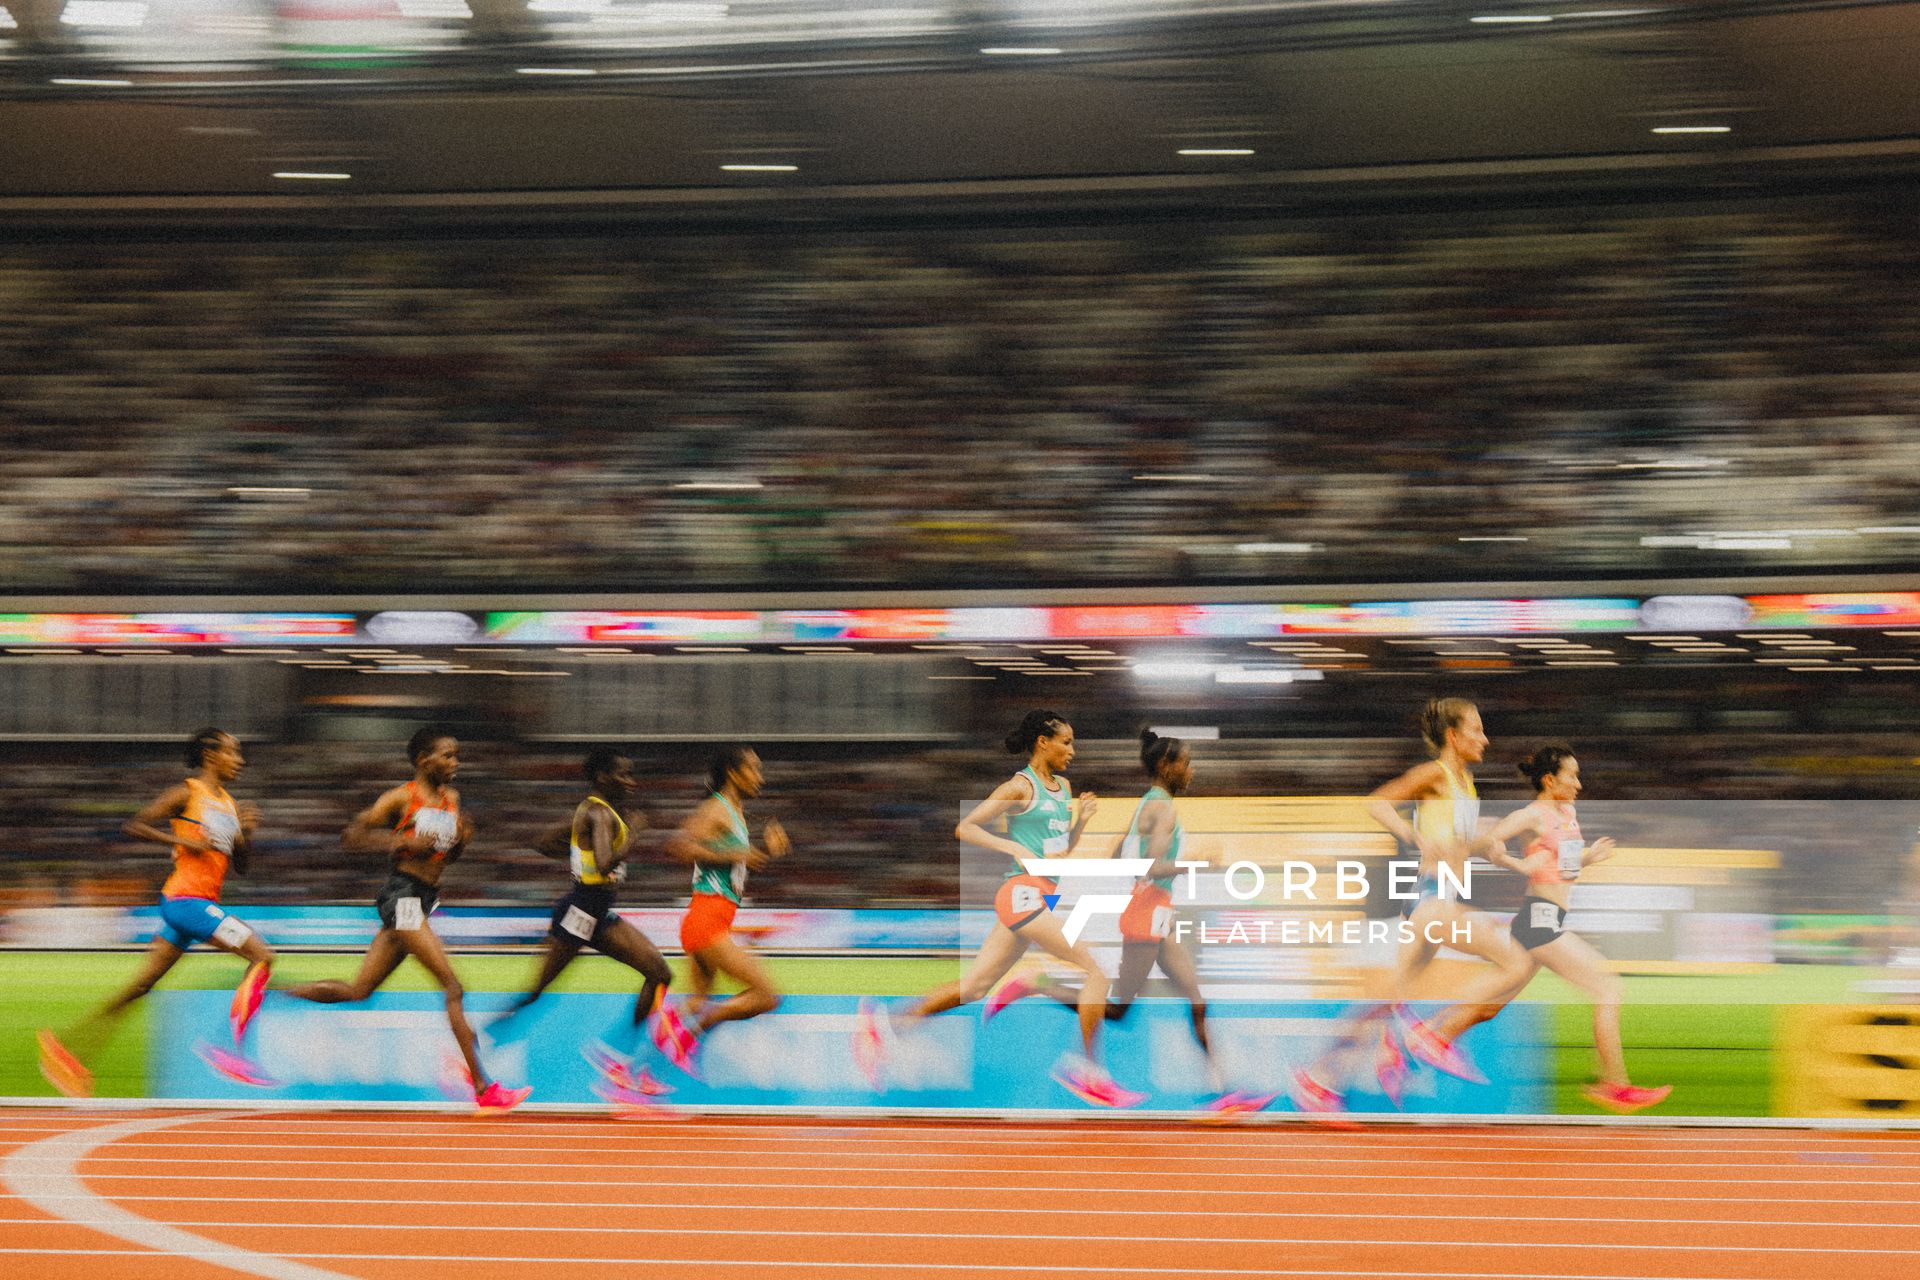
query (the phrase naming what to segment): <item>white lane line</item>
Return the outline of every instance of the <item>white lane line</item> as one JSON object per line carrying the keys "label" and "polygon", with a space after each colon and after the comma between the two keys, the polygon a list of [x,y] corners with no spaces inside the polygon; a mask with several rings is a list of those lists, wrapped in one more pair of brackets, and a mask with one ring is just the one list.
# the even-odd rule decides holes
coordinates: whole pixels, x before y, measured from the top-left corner
{"label": "white lane line", "polygon": [[[1920,1248],[1671,1243],[1649,1244],[1622,1242],[1558,1241],[1535,1238],[1513,1241],[1474,1239],[1416,1239],[1398,1235],[1384,1239],[1273,1236],[1212,1237],[1198,1242],[1190,1232],[1176,1235],[1128,1234],[896,1231],[772,1228],[756,1223],[751,1228],[751,1236],[817,1239],[833,1241],[914,1240],[1011,1242],[1144,1243],[1222,1248],[1231,1246],[1324,1245],[1358,1248],[1428,1248],[1655,1251],[1661,1253],[1801,1253],[1917,1256]],[[206,1228],[309,1232],[332,1231],[382,1231],[586,1235],[713,1236],[739,1238],[741,1226],[698,1227],[659,1223],[634,1226],[584,1225],[576,1222],[549,1226],[532,1224],[272,1222],[248,1220],[194,1221],[187,1225]],[[118,1218],[99,1221],[69,1217],[67,1223],[110,1230]],[[58,1225],[38,1219],[0,1219],[0,1225]]]}
{"label": "white lane line", "polygon": [[[1026,1263],[1021,1264],[827,1261],[792,1259],[611,1258],[448,1255],[410,1255],[306,1252],[295,1256],[307,1259],[400,1262],[505,1263],[570,1267],[659,1265],[685,1269],[706,1266],[856,1270],[906,1270],[920,1273],[959,1272],[1100,1274],[1104,1275],[1330,1277],[1357,1280],[1537,1280],[1537,1272],[1335,1270],[1331,1269],[1259,1269],[1102,1266],[1096,1267]],[[1557,1273],[1552,1280],[1739,1280],[1728,1276],[1628,1276],[1616,1274]],[[144,1256],[129,1250],[63,1250],[52,1256]],[[0,1246],[0,1254],[50,1255],[51,1251]]]}
{"label": "white lane line", "polygon": [[[1137,1147],[1155,1147],[1151,1160],[1156,1166],[1171,1163],[1217,1163],[1227,1159],[1235,1163],[1299,1164],[1304,1162],[1357,1164],[1392,1163],[1409,1148],[1393,1148],[1393,1155],[1328,1155],[1309,1150],[1263,1148],[1269,1154],[1255,1155],[1224,1151],[1194,1155],[1169,1155],[1145,1137],[1135,1142],[1111,1144],[1136,1149],[1130,1153],[1081,1153],[1077,1146],[1070,1151],[1075,1163],[1106,1161],[1137,1167],[1141,1160]],[[923,1157],[931,1159],[1059,1160],[1068,1153],[1060,1149],[1029,1151],[931,1151],[923,1148],[934,1145],[981,1145],[916,1143],[906,1139],[885,1140],[914,1147],[904,1151],[876,1151],[873,1144],[850,1138],[822,1138],[851,1148],[844,1152],[806,1152],[823,1159],[865,1157],[892,1159]],[[688,1155],[764,1155],[782,1150],[777,1146],[644,1145],[612,1142],[595,1144],[596,1153],[621,1156]],[[1677,1159],[1670,1155],[1653,1158],[1645,1160],[1580,1160],[1582,1168],[1750,1168],[1776,1162]],[[366,1142],[305,1142],[226,1143],[228,1152],[365,1150]],[[578,1144],[504,1144],[461,1144],[437,1149],[444,1155],[509,1151],[518,1154],[577,1152]],[[1820,1164],[1832,1163],[1837,1170],[1873,1166],[1920,1170],[1920,1150],[1911,1161],[1875,1159],[1874,1153],[1849,1151],[1823,1154]],[[1439,1165],[1511,1165],[1510,1154],[1523,1149],[1472,1145],[1473,1154],[1450,1158],[1444,1153],[1430,1162]],[[190,1140],[128,1141],[118,1145],[164,1150],[191,1147],[205,1130],[196,1129]],[[994,1147],[1043,1146],[1037,1143],[1001,1143]],[[1430,1148],[1445,1153],[1459,1151],[1458,1145]],[[1832,1159],[1835,1155],[1862,1157],[1858,1162]],[[1325,1149],[1355,1153],[1355,1147]],[[377,1135],[386,1138],[396,1136],[389,1130]]]}
{"label": "white lane line", "polygon": [[[400,1151],[385,1159],[308,1159],[242,1158],[223,1152],[220,1166],[283,1166],[341,1168],[467,1169],[500,1167],[527,1170],[626,1167],[621,1159],[596,1163],[584,1157],[566,1161],[467,1161],[423,1158],[415,1153]],[[1220,1179],[1255,1179],[1378,1180],[1405,1176],[1398,1173],[1335,1172],[1324,1167],[1331,1164],[1396,1165],[1395,1160],[1327,1160],[1307,1162],[1316,1167],[1289,1171],[1252,1172],[1229,1170],[1156,1171],[1156,1176]],[[1709,1181],[1725,1185],[1790,1185],[1843,1186],[1849,1189],[1920,1186],[1920,1180],[1892,1179],[1837,1180],[1830,1176],[1814,1178],[1732,1178],[1716,1176]],[[832,1169],[851,1173],[961,1175],[1000,1172],[1016,1174],[1029,1171],[950,1167],[833,1165]],[[1590,1174],[1495,1174],[1474,1172],[1475,1182],[1573,1182],[1591,1185],[1596,1179]],[[205,1157],[102,1155],[94,1158],[94,1164],[188,1165],[207,1166]],[[1667,1177],[1642,1174],[1614,1179],[1630,1184],[1693,1183],[1702,1179],[1684,1174]],[[742,1162],[702,1163],[673,1160],[676,1170],[743,1170]],[[746,1166],[757,1171],[820,1172],[822,1164],[785,1165],[756,1163]],[[1096,1171],[1054,1167],[1044,1170],[1050,1178],[1099,1175]],[[1511,1167],[1511,1161],[1460,1162]],[[275,1176],[274,1181],[300,1181],[304,1178]]]}
{"label": "white lane line", "polygon": [[[1920,1199],[1829,1197],[1633,1195],[1596,1194],[1590,1190],[1565,1195],[1530,1189],[1509,1193],[1491,1191],[1476,1193],[1490,1199],[1605,1201],[1633,1201],[1761,1204],[1920,1205]],[[1216,1187],[1177,1188],[1134,1186],[1048,1187],[1049,1195],[1173,1196],[1297,1198],[1319,1192],[1315,1187],[1304,1191]],[[541,1186],[642,1187],[686,1188],[685,1177],[655,1180],[608,1177],[579,1179],[510,1177],[484,1178],[435,1176],[433,1185],[513,1186],[524,1189],[531,1182]],[[898,1191],[904,1189],[898,1180],[884,1183],[772,1181],[728,1182],[701,1180],[702,1187],[766,1191],[797,1189],[822,1190],[859,1189]],[[267,1183],[331,1184],[342,1183],[365,1186],[368,1176],[310,1176],[220,1175],[209,1172],[194,1177],[197,1185],[230,1180],[252,1186]],[[1031,1197],[1034,1185],[966,1184],[907,1188],[921,1192],[1008,1192]],[[1385,1198],[1404,1202],[1408,1194],[1403,1184],[1384,1191],[1340,1190],[1332,1193],[1343,1199]],[[92,1181],[154,1182],[165,1177],[144,1173],[114,1174],[89,1172]],[[1517,1177],[1504,1180],[1532,1184],[1541,1180],[1534,1177]],[[816,1166],[785,1166],[791,1169],[817,1172]],[[1385,1175],[1371,1175],[1369,1181],[1389,1181]],[[1588,1184],[1590,1179],[1559,1179]],[[1712,1179],[1715,1186],[1732,1180]]]}
{"label": "white lane line", "polygon": [[[58,1206],[81,1203],[88,1227],[152,1251],[220,1265],[271,1280],[352,1280],[338,1273],[275,1256],[236,1249],[135,1214],[90,1191],[77,1173],[77,1165],[97,1148],[116,1139],[190,1121],[195,1116],[128,1121],[44,1138],[12,1152],[0,1166],[0,1181],[11,1195],[59,1220],[76,1221]],[[210,1151],[201,1163],[212,1164],[218,1155]]]}
{"label": "white lane line", "polygon": [[[1920,1229],[1920,1221],[1868,1222],[1830,1220],[1638,1217],[1593,1215],[1481,1214],[1423,1214],[1394,1211],[1395,1221],[1576,1223],[1605,1225],[1750,1226],[1770,1228],[1795,1226],[1855,1230]],[[927,1206],[890,1203],[883,1205],[811,1204],[788,1201],[650,1201],[622,1199],[621,1209],[674,1211],[735,1210],[895,1214],[1042,1215],[1058,1218],[1063,1208],[1010,1205]],[[409,1195],[401,1204],[392,1198],[147,1195],[116,1196],[117,1203],[151,1201],[169,1204],[371,1205],[409,1211],[415,1207],[473,1207],[475,1199],[424,1199]],[[1377,1221],[1381,1214],[1324,1210],[1227,1210],[1147,1207],[1115,1208],[1073,1206],[1066,1210],[1076,1217],[1091,1216],[1206,1218],[1348,1219]],[[606,1201],[514,1200],[489,1197],[485,1204],[496,1209],[604,1210]],[[1849,1205],[1901,1203],[1841,1200],[1812,1202]],[[1636,1197],[1666,1203],[1687,1197]],[[1592,1202],[1596,1197],[1581,1195],[1561,1198]],[[1402,1192],[1369,1194],[1403,1196]]]}

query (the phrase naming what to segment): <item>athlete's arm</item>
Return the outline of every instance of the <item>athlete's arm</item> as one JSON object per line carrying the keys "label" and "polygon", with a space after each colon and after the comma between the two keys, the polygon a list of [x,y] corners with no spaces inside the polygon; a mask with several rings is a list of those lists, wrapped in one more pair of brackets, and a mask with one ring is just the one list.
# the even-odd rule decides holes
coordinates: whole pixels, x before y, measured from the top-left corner
{"label": "athlete's arm", "polygon": [[1413,768],[1378,788],[1366,798],[1365,810],[1377,823],[1404,844],[1425,848],[1417,831],[1398,811],[1402,808],[1413,804],[1423,797],[1434,794],[1445,781],[1445,768],[1437,761],[1428,761]]}
{"label": "athlete's arm", "polygon": [[742,853],[723,852],[712,849],[711,844],[724,834],[729,824],[718,801],[710,799],[701,804],[665,842],[665,850],[670,857],[688,864],[711,863],[730,865],[736,862],[744,862],[752,870],[759,870],[767,864],[768,856],[766,851],[750,847]]}
{"label": "athlete's arm", "polygon": [[564,861],[570,857],[573,822],[558,823],[530,845],[536,852],[549,859]]}
{"label": "athlete's arm", "polygon": [[1175,860],[1170,856],[1174,823],[1174,807],[1170,801],[1156,799],[1139,814],[1138,823],[1142,851],[1154,861],[1145,874],[1147,878],[1160,879],[1175,875],[1179,872]]}
{"label": "athlete's arm", "polygon": [[393,829],[404,811],[407,795],[405,786],[391,789],[353,819],[343,833],[342,844],[348,852],[386,854],[397,861],[430,851],[433,839],[417,834],[408,838]]}
{"label": "athlete's arm", "polygon": [[236,807],[239,829],[229,853],[231,869],[237,873],[243,875],[249,872],[253,833],[259,821],[259,809],[249,802],[241,802]]}
{"label": "athlete's arm", "polygon": [[1586,846],[1582,856],[1582,867],[1605,861],[1613,856],[1616,850],[1616,841],[1611,837],[1603,837]]}
{"label": "athlete's arm", "polygon": [[1089,791],[1079,797],[1077,818],[1070,830],[1068,845],[1068,852],[1072,851],[1077,845],[1082,834],[1097,810],[1098,800],[1096,793]]}
{"label": "athlete's arm", "polygon": [[961,841],[1020,860],[1029,856],[1031,851],[1009,839],[995,834],[987,829],[987,824],[995,821],[1011,810],[1030,802],[1030,785],[1022,775],[1015,775],[999,787],[956,825],[955,834]]}
{"label": "athlete's arm", "polygon": [[[451,864],[464,853],[475,831],[474,824],[464,813],[460,813],[456,823],[455,839],[445,852],[443,862]],[[455,812],[459,812],[459,794],[451,787],[443,789],[444,802]],[[438,846],[429,838],[426,852],[430,852]]]}
{"label": "athlete's arm", "polygon": [[170,847],[177,845],[203,852],[216,852],[212,845],[196,836],[179,837],[170,830],[162,829],[158,824],[170,821],[184,812],[190,795],[188,787],[182,783],[169,788],[124,824],[123,832],[130,837]]}
{"label": "athlete's arm", "polygon": [[1530,875],[1536,865],[1542,865],[1551,856],[1544,852],[1534,855],[1534,859],[1519,859],[1508,853],[1505,846],[1507,841],[1536,833],[1540,827],[1539,814],[1529,805],[1510,814],[1468,844],[1467,852],[1470,857],[1484,857],[1494,864],[1524,875]]}
{"label": "athlete's arm", "polygon": [[615,867],[625,860],[625,852],[614,850],[614,831],[611,811],[603,805],[594,805],[588,816],[588,834],[595,856],[595,865],[603,876],[611,875]]}

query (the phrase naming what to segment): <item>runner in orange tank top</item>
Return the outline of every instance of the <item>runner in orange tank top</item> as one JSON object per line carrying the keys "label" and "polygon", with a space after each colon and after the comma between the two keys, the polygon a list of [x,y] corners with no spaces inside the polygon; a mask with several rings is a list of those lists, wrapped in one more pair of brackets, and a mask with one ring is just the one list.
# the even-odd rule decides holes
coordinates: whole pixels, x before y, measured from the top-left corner
{"label": "runner in orange tank top", "polygon": [[238,1050],[266,989],[275,952],[255,931],[218,905],[228,869],[245,873],[258,814],[253,804],[236,804],[226,789],[246,764],[238,740],[221,730],[206,727],[189,738],[185,762],[198,772],[162,793],[124,825],[126,835],[170,847],[175,866],[161,890],[160,925],[132,982],[61,1038],[46,1028],[38,1032],[41,1073],[63,1094],[90,1097],[93,1081],[82,1060],[105,1043],[121,1013],[149,992],[196,941],[246,958],[249,964],[229,1009],[235,1052],[202,1043],[200,1053],[216,1071],[243,1084],[262,1085],[270,1083]]}

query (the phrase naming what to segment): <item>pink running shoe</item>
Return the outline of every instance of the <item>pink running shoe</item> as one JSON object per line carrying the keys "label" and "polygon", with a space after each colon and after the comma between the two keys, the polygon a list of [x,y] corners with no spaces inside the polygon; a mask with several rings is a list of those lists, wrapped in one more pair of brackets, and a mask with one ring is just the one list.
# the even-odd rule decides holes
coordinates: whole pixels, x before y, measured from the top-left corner
{"label": "pink running shoe", "polygon": [[1290,1095],[1295,1108],[1300,1112],[1318,1116],[1343,1116],[1346,1111],[1344,1095],[1322,1085],[1303,1069],[1293,1072]]}
{"label": "pink running shoe", "polygon": [[61,1094],[68,1097],[83,1098],[93,1096],[93,1080],[90,1071],[61,1043],[50,1029],[40,1029],[37,1034],[40,1071],[44,1078]]}
{"label": "pink running shoe", "polygon": [[1277,1093],[1253,1093],[1235,1089],[1220,1095],[1203,1104],[1203,1110],[1217,1117],[1227,1117],[1263,1111],[1279,1097]]}
{"label": "pink running shoe", "polygon": [[882,1089],[886,1047],[885,1037],[881,1024],[882,1015],[875,1001],[863,998],[859,1004],[853,1036],[852,1053],[855,1064],[871,1088],[877,1092]]}
{"label": "pink running shoe", "polygon": [[277,1088],[277,1082],[266,1075],[259,1065],[241,1054],[223,1049],[209,1043],[202,1042],[196,1048],[198,1055],[218,1074],[234,1083],[257,1088]]}
{"label": "pink running shoe", "polygon": [[675,1087],[658,1080],[646,1067],[642,1066],[637,1073],[630,1074],[630,1091],[648,1097],[657,1097],[675,1093]]}
{"label": "pink running shoe", "polygon": [[510,1111],[526,1100],[532,1093],[531,1086],[508,1088],[495,1081],[479,1092],[474,1099],[477,1114]]}
{"label": "pink running shoe", "polygon": [[989,1022],[1010,1004],[1038,993],[1039,988],[1024,977],[1015,977],[993,992],[982,1008],[982,1022]]}
{"label": "pink running shoe", "polygon": [[651,1022],[650,1032],[653,1043],[666,1058],[686,1074],[698,1078],[696,1055],[698,1046],[697,1034],[671,1003],[662,1003]]}
{"label": "pink running shoe", "polygon": [[1126,1089],[1112,1080],[1105,1070],[1081,1056],[1069,1054],[1058,1063],[1052,1073],[1052,1078],[1080,1099],[1092,1105],[1116,1108],[1133,1107],[1144,1101],[1147,1095]]}
{"label": "pink running shoe", "polygon": [[1405,1082],[1410,1072],[1406,1054],[1401,1047],[1394,1027],[1390,1024],[1383,1031],[1375,1062],[1377,1078],[1383,1093],[1396,1109],[1402,1106]]}
{"label": "pink running shoe", "polygon": [[1644,1087],[1622,1084],[1593,1083],[1583,1087],[1583,1095],[1594,1104],[1617,1114],[1630,1114],[1663,1102],[1672,1093],[1672,1086]]}
{"label": "pink running shoe", "polygon": [[1485,1084],[1489,1082],[1456,1043],[1444,1040],[1439,1036],[1423,1020],[1412,1020],[1402,1025],[1401,1036],[1407,1053],[1416,1059],[1442,1072],[1473,1084]]}
{"label": "pink running shoe", "polygon": [[230,1007],[230,1018],[235,1046],[241,1046],[248,1025],[257,1012],[263,1000],[270,976],[270,966],[261,962],[250,967],[234,993]]}

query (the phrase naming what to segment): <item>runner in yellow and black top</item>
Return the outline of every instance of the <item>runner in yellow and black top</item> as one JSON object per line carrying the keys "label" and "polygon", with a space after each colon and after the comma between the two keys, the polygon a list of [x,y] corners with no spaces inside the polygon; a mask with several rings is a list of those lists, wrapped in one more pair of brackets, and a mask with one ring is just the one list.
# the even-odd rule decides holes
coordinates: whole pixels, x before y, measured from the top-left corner
{"label": "runner in yellow and black top", "polygon": [[[692,901],[681,925],[680,940],[691,965],[693,992],[684,1017],[671,1003],[663,1003],[652,1027],[656,1046],[680,1067],[691,1074],[700,1036],[719,1023],[749,1019],[777,1008],[783,996],[759,957],[733,937],[732,924],[741,903],[749,873],[790,852],[790,843],[779,821],[769,820],[763,828],[764,847],[753,846],[743,806],[759,794],[765,781],[760,758],[750,747],[730,746],[717,753],[710,763],[708,781],[712,793],[667,841],[667,853],[693,867]],[[710,1000],[715,975],[724,974],[743,984],[743,991],[719,1002]]]}
{"label": "runner in yellow and black top", "polygon": [[[1194,1035],[1207,1056],[1208,1082],[1214,1096],[1205,1108],[1221,1116],[1263,1110],[1277,1094],[1228,1089],[1208,1036],[1205,1003],[1192,953],[1174,933],[1173,888],[1185,850],[1184,831],[1173,798],[1190,786],[1193,770],[1189,745],[1178,738],[1161,737],[1148,728],[1141,733],[1141,762],[1153,783],[1139,804],[1114,856],[1122,858],[1151,858],[1152,864],[1136,885],[1118,923],[1123,945],[1119,967],[1104,1011],[1107,1022],[1124,1018],[1156,965],[1188,1002]],[[1048,978],[1033,980],[1018,977],[1002,985],[989,1000],[982,1016],[989,1021],[1010,1003],[1031,995],[1042,995],[1077,1009],[1081,990]]]}
{"label": "runner in yellow and black top", "polygon": [[[197,773],[162,793],[124,825],[127,835],[171,848],[174,866],[160,893],[160,922],[138,971],[130,983],[62,1038],[45,1028],[38,1033],[41,1071],[52,1085],[69,1096],[91,1096],[92,1077],[80,1058],[103,1044],[122,1012],[149,992],[194,943],[203,942],[246,959],[250,963],[231,1004],[230,1017],[236,1053],[203,1043],[199,1052],[216,1071],[242,1084],[271,1084],[238,1050],[265,991],[275,952],[255,931],[219,905],[227,871],[245,872],[259,811],[250,803],[236,803],[225,788],[238,777],[246,763],[237,738],[216,728],[197,730],[188,743],[185,763]],[[68,1043],[80,1046],[80,1055],[69,1050]]]}
{"label": "runner in yellow and black top", "polygon": [[408,955],[419,961],[442,987],[450,1027],[458,1044],[477,1105],[483,1110],[509,1110],[530,1095],[530,1088],[508,1088],[489,1078],[481,1065],[475,1035],[464,1013],[464,989],[428,919],[438,902],[439,883],[446,866],[461,855],[473,833],[472,824],[460,814],[459,794],[451,785],[459,767],[457,739],[440,728],[428,727],[417,732],[409,742],[409,755],[416,773],[410,782],[389,790],[351,821],[342,839],[349,852],[384,853],[392,860],[392,871],[376,900],[380,926],[353,981],[326,980],[290,988],[289,995],[321,1003],[358,1002],[371,996]]}
{"label": "runner in yellow and black top", "polygon": [[597,747],[586,755],[582,769],[592,791],[577,807],[569,823],[557,827],[535,846],[542,854],[568,859],[574,884],[554,908],[541,963],[533,986],[512,1005],[509,1018],[533,1004],[586,945],[639,972],[644,980],[629,1024],[609,1042],[590,1044],[586,1055],[603,1077],[603,1093],[619,1105],[644,1106],[648,1098],[668,1091],[642,1067],[636,1073],[631,1062],[647,1017],[654,1012],[671,980],[670,966],[651,941],[615,911],[616,887],[626,879],[632,832],[644,823],[637,813],[630,818],[620,811],[636,787],[631,760],[612,747]]}
{"label": "runner in yellow and black top", "polygon": [[[1030,711],[1004,743],[1008,752],[1029,762],[968,814],[955,829],[958,839],[1012,859],[994,902],[997,921],[962,979],[929,992],[898,1016],[903,1021],[923,1019],[983,998],[1033,944],[1086,975],[1075,998],[1084,1053],[1064,1057],[1053,1072],[1054,1079],[1077,1096],[1098,1106],[1135,1106],[1145,1096],[1117,1085],[1097,1061],[1097,1034],[1104,1019],[1109,982],[1085,941],[1069,943],[1047,900],[1058,893],[1054,880],[1027,872],[1023,859],[1068,857],[1095,812],[1098,800],[1091,792],[1082,797],[1077,812],[1064,772],[1074,758],[1073,728],[1059,713]],[[854,1036],[854,1058],[871,1085],[880,1088],[883,1061],[894,1021],[870,1002],[863,1002]],[[1007,835],[999,836],[987,828],[1004,816]]]}

